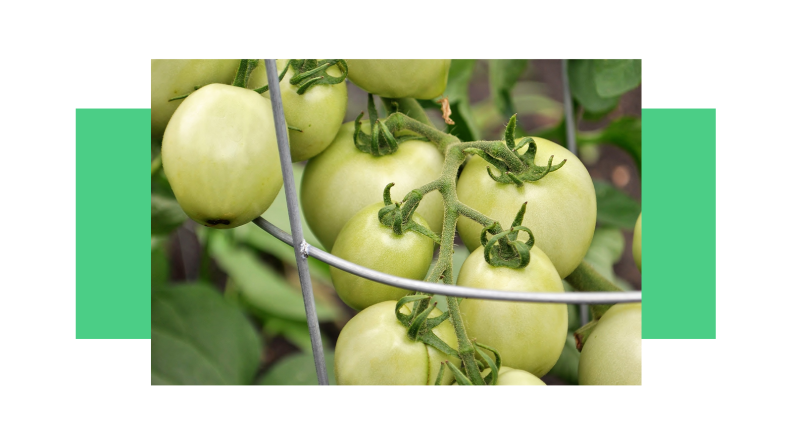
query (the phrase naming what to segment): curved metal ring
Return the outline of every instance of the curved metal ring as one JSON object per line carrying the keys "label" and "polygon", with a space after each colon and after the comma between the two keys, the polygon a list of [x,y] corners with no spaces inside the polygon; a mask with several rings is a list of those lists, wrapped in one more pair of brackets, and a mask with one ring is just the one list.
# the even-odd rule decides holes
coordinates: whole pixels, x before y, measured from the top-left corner
{"label": "curved metal ring", "polygon": [[[609,304],[635,302],[641,302],[641,291],[617,292],[571,292],[559,293],[537,292],[519,292],[495,290],[488,290],[427,282],[403,278],[369,269],[345,260],[326,252],[303,241],[301,250],[308,255],[344,271],[381,283],[405,289],[440,295],[491,300],[554,303],[583,304]],[[260,217],[252,222],[287,245],[293,246],[292,236],[271,223]]]}

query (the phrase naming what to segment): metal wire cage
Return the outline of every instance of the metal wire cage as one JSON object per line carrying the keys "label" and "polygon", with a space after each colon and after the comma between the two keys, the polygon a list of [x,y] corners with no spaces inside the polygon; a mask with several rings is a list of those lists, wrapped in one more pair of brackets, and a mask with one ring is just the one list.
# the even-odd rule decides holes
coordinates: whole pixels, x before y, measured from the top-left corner
{"label": "metal wire cage", "polygon": [[[254,220],[255,224],[281,241],[293,246],[306,313],[317,377],[320,385],[329,385],[328,378],[307,260],[310,256],[337,268],[364,278],[396,287],[429,293],[466,298],[512,301],[579,304],[583,307],[581,312],[587,314],[586,305],[637,302],[641,301],[641,291],[621,292],[571,292],[559,293],[517,292],[479,289],[413,280],[382,273],[342,259],[309,244],[304,240],[290,151],[276,64],[275,59],[265,59],[265,64],[273,112],[291,230],[291,235],[260,217]],[[567,123],[572,122],[573,113],[565,59],[563,63],[564,106]],[[576,153],[574,127],[569,125],[567,131],[570,152]]]}

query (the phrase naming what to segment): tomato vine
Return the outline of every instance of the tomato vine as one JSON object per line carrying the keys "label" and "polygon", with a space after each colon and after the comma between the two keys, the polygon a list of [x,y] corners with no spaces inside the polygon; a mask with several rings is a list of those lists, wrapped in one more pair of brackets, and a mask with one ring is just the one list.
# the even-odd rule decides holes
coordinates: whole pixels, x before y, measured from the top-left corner
{"label": "tomato vine", "polygon": [[[526,182],[538,181],[563,167],[566,160],[553,164],[552,156],[546,166],[537,165],[534,161],[537,146],[531,138],[515,142],[516,115],[511,118],[506,129],[504,140],[465,142],[432,126],[419,104],[413,99],[382,99],[390,113],[386,118],[378,119],[372,98],[369,94],[369,119],[371,123],[371,135],[363,134],[360,123],[363,113],[355,121],[355,141],[359,149],[374,156],[386,155],[398,150],[399,135],[409,134],[406,138],[424,138],[435,145],[444,155],[443,169],[440,177],[408,193],[401,202],[392,203],[389,191],[391,184],[385,190],[385,206],[380,212],[380,221],[387,224],[385,216],[390,216],[388,226],[399,232],[401,224],[409,222],[412,214],[426,194],[436,191],[441,194],[445,210],[441,234],[439,239],[440,249],[438,260],[427,276],[426,281],[454,284],[452,259],[456,226],[460,215],[469,218],[482,226],[482,244],[486,246],[489,255],[497,242],[514,256],[514,245],[518,229],[530,233],[530,229],[521,226],[525,205],[518,212],[514,223],[505,231],[499,222],[463,203],[457,197],[457,174],[469,155],[479,156],[498,170],[499,176],[488,169],[493,181],[521,186]],[[497,383],[497,370],[500,366],[500,356],[495,352],[498,364],[486,364],[493,372],[485,378],[482,374],[485,365],[476,359],[477,352],[488,362],[492,359],[481,351],[482,347],[469,337],[462,319],[458,298],[448,298],[448,311],[442,318],[448,318],[454,329],[458,342],[458,355],[462,363],[462,371],[451,363],[445,364],[460,384],[484,385]],[[417,333],[432,333],[425,327],[430,309],[430,295],[419,294],[403,297],[397,305],[396,316],[408,329],[412,339],[420,338]],[[573,273],[575,284],[580,290],[619,290],[584,262]],[[522,268],[527,266],[530,258],[528,252],[533,244],[533,234],[523,253],[516,259],[495,261],[488,259],[491,264],[503,267]],[[410,317],[398,312],[407,302],[416,302]],[[521,156],[516,151],[526,146],[527,150]],[[434,317],[432,326],[443,321]],[[447,351],[446,346],[439,346],[440,351]],[[487,241],[486,233],[494,236]],[[438,347],[433,338],[431,345]]]}

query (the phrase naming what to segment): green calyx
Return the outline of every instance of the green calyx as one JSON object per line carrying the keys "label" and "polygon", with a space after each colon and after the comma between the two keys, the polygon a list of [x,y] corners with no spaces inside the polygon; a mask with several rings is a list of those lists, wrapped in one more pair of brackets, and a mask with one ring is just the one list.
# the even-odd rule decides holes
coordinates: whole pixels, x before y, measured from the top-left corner
{"label": "green calyx", "polygon": [[407,196],[404,202],[401,203],[392,201],[390,190],[396,183],[390,183],[385,188],[383,195],[383,200],[386,206],[379,210],[378,217],[379,221],[384,225],[392,229],[395,234],[401,235],[408,231],[412,231],[432,239],[435,243],[440,244],[441,240],[434,232],[416,222],[412,219],[412,215],[423,197],[419,191],[415,190],[411,191]]}
{"label": "green calyx", "polygon": [[[363,132],[361,122],[364,112],[360,113],[355,120],[354,141],[355,145],[360,151],[377,156],[387,155],[396,152],[400,143],[410,140],[427,140],[426,138],[414,135],[407,135],[395,136],[386,123],[380,120],[377,111],[372,94],[368,94],[368,111],[371,133],[370,135]],[[398,106],[394,112],[398,114]]]}
{"label": "green calyx", "polygon": [[[484,253],[485,261],[489,264],[496,267],[507,267],[515,269],[521,269],[526,267],[530,261],[530,249],[533,247],[535,240],[531,230],[526,227],[521,225],[524,217],[527,203],[523,203],[515,218],[509,230],[503,231],[496,234],[488,240],[486,235],[495,231],[498,223],[494,223],[482,229],[481,236],[481,243],[484,247]],[[524,242],[517,240],[518,235],[520,231],[526,232],[529,236],[528,241]]]}
{"label": "green calyx", "polygon": [[[298,87],[297,93],[301,95],[305,93],[310,87],[317,85],[331,85],[341,83],[346,79],[348,72],[348,68],[345,60],[341,59],[327,59],[323,60],[309,59],[291,59],[287,65],[278,76],[279,81],[283,79],[290,67],[293,70],[294,74],[289,81],[290,84]],[[333,66],[338,66],[341,71],[341,76],[333,76],[327,73],[327,70]],[[268,85],[267,85],[253,91],[260,93],[268,91]]]}
{"label": "green calyx", "polygon": [[[496,182],[521,186],[526,182],[538,181],[546,175],[559,169],[565,164],[566,160],[556,165],[552,165],[553,157],[551,155],[546,166],[540,166],[536,164],[535,159],[537,148],[535,141],[531,138],[523,138],[518,145],[514,137],[516,126],[516,115],[512,115],[505,132],[504,148],[502,144],[483,148],[471,147],[465,149],[466,153],[480,156],[499,171],[500,175],[495,175],[489,165],[487,169],[490,176]],[[527,150],[521,155],[517,152],[527,145]]]}
{"label": "green calyx", "polygon": [[405,314],[400,311],[405,305],[412,302],[416,302],[415,308],[419,307],[418,302],[423,301],[427,301],[432,297],[425,294],[406,295],[397,302],[395,310],[396,316],[400,323],[407,328],[407,334],[410,339],[417,342],[419,341],[434,348],[443,353],[455,357],[459,357],[458,352],[452,348],[435,334],[432,330],[440,324],[449,318],[449,312],[444,312],[439,316],[431,318],[429,316],[436,306],[436,304],[427,307],[419,313],[412,312]]}

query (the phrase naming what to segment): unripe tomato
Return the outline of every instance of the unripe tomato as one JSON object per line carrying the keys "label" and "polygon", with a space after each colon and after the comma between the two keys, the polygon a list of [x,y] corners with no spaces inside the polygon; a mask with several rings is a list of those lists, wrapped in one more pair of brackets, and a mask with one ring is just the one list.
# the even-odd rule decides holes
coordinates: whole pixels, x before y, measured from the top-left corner
{"label": "unripe tomato", "polygon": [[584,385],[640,385],[642,364],[641,351],[641,303],[636,303],[615,305],[605,312],[586,341],[581,352],[579,366],[579,384]]}
{"label": "unripe tomato", "polygon": [[443,94],[447,83],[451,60],[429,59],[346,59],[349,70],[348,78],[362,89],[373,94],[390,98],[402,98],[433,99]]}
{"label": "unripe tomato", "polygon": [[633,252],[634,260],[640,272],[641,270],[641,220],[642,214],[639,214],[635,227],[634,233],[633,244]]}
{"label": "unripe tomato", "polygon": [[[332,254],[362,266],[397,276],[417,280],[424,279],[432,261],[434,249],[434,243],[430,238],[412,231],[407,231],[400,235],[395,234],[392,229],[380,223],[378,213],[385,203],[380,202],[366,207],[353,216],[342,229],[332,249]],[[330,267],[331,279],[338,295],[349,306],[357,310],[361,310],[379,302],[391,300],[395,301],[409,294],[410,291],[376,282]],[[415,212],[413,219],[416,223],[426,226],[426,221]]]}
{"label": "unripe tomato", "polygon": [[[353,317],[344,327],[339,335],[335,352],[335,374],[338,385],[429,385],[434,384],[442,362],[449,360],[459,367],[460,359],[446,355],[420,341],[411,341],[407,335],[407,329],[395,318],[396,301],[386,301],[370,306]],[[449,321],[445,321],[433,329],[434,333],[454,350],[459,349],[453,327]],[[443,376],[443,384],[450,384],[454,375],[446,370]],[[430,316],[435,317],[441,314],[436,308]]]}
{"label": "unripe tomato", "polygon": [[[535,182],[527,182],[521,187],[511,184],[496,183],[487,173],[488,163],[478,156],[472,158],[464,168],[459,179],[457,189],[459,200],[497,221],[505,228],[509,226],[523,203],[528,202],[523,225],[531,229],[536,238],[536,244],[552,261],[561,278],[568,276],[580,263],[590,246],[596,223],[596,196],[592,180],[586,168],[575,155],[561,146],[545,139],[533,137],[537,145],[536,164],[545,166],[550,156],[554,155],[553,164],[557,164],[566,159],[566,165]],[[481,225],[463,216],[458,223],[458,230],[467,248],[472,251],[480,245]],[[521,232],[519,240],[527,240],[527,235]],[[527,144],[520,152],[527,150]]]}
{"label": "unripe tomato", "polygon": [[231,228],[244,224],[261,215],[273,202],[283,183],[270,101],[253,91],[221,84],[213,84],[204,87],[188,96],[175,112],[166,129],[162,145],[162,165],[177,200],[187,215],[202,225],[219,228]]}
{"label": "unripe tomato", "polygon": [[[428,142],[412,140],[401,143],[395,153],[378,157],[362,152],[355,146],[353,141],[354,123],[350,122],[343,125],[329,147],[317,156],[309,160],[302,179],[300,199],[303,212],[310,228],[327,250],[332,250],[335,240],[345,223],[364,207],[383,200],[383,190],[391,181],[396,184],[390,191],[395,200],[400,201],[409,192],[439,177],[443,167],[443,157],[436,147]],[[442,230],[443,207],[442,196],[437,192],[431,192],[423,198],[416,211],[427,220],[430,229],[438,233]],[[367,131],[368,125],[363,123],[363,129]]]}
{"label": "unripe tomato", "polygon": [[[566,304],[556,304],[484,300],[465,298],[459,305],[468,337],[498,350],[504,366],[524,370],[538,377],[544,376],[555,364],[560,356],[566,340],[568,327],[568,313]],[[529,265],[524,269],[513,269],[505,267],[494,267],[485,262],[483,253],[484,248],[480,246],[463,262],[456,285],[469,287],[510,291],[564,292],[563,284],[550,259],[536,245],[530,250],[531,256]]]}
{"label": "unripe tomato", "polygon": [[[288,125],[297,128],[303,131],[289,130],[290,151],[293,162],[306,160],[316,155],[328,147],[333,140],[342,124],[346,112],[347,100],[347,88],[345,82],[331,85],[314,85],[301,95],[297,93],[299,87],[288,83],[294,74],[294,70],[290,67],[280,84],[280,88],[284,111],[284,115]],[[263,59],[251,74],[248,87],[252,89],[258,88],[268,84],[266,70]],[[287,66],[289,59],[279,59],[276,64],[279,73]],[[336,65],[327,70],[328,74],[339,77],[342,73]],[[271,93],[267,91],[263,95],[269,99]]]}
{"label": "unripe tomato", "polygon": [[152,138],[161,138],[171,117],[183,100],[167,102],[171,98],[195,92],[194,87],[214,83],[221,83],[228,84],[232,83],[240,62],[240,59],[152,59],[151,64],[151,130]]}
{"label": "unripe tomato", "polygon": [[[499,369],[497,385],[538,385],[542,386],[546,385],[542,380],[531,374],[526,371],[503,366]],[[489,375],[491,369],[486,369],[482,372],[482,376],[485,377]]]}

